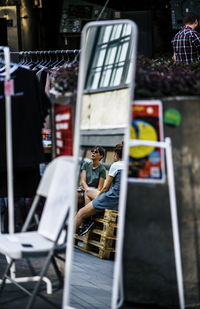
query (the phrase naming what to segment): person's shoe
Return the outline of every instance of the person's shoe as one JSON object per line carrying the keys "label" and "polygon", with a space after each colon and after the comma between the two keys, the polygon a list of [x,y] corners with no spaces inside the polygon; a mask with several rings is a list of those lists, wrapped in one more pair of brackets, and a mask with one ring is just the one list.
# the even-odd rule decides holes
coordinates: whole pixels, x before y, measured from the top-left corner
{"label": "person's shoe", "polygon": [[90,221],[86,223],[85,223],[83,227],[79,230],[78,234],[79,236],[83,236],[85,234],[90,230],[91,230],[93,225],[94,225],[94,221]]}

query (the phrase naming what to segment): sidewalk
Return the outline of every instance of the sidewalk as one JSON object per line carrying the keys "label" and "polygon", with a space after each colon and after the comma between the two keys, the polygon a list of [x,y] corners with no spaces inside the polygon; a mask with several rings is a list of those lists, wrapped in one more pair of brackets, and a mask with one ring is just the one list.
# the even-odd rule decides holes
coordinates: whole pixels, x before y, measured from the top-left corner
{"label": "sidewalk", "polygon": [[76,249],[75,251],[73,271],[72,274],[72,286],[71,293],[72,295],[71,306],[77,309],[109,309],[111,302],[112,284],[113,268],[114,264],[113,261],[105,260],[100,259]]}
{"label": "sidewalk", "polygon": [[[74,255],[74,259],[72,273],[71,300],[70,305],[77,309],[110,309],[112,288],[113,261],[103,260],[83,252],[75,248]],[[27,296],[17,288],[11,284],[7,284],[3,292],[0,296],[0,309],[24,309],[27,302]],[[56,277],[52,269],[50,267],[49,276],[51,278],[53,285],[56,289],[52,295],[47,298],[55,304],[54,308],[62,308],[62,290],[58,290]],[[39,298],[38,297],[34,307],[34,308],[41,309],[50,309],[54,307]],[[26,268],[26,261],[21,262],[17,268],[18,272],[17,271],[18,276],[24,276],[28,275]],[[0,273],[2,276],[2,272],[6,263],[5,257],[1,255],[0,258]],[[42,262],[42,258],[38,262],[34,261],[34,265],[38,270]],[[33,285],[30,283],[26,283],[26,287]],[[46,287],[42,285],[43,291]],[[44,291],[43,295],[46,295]]]}

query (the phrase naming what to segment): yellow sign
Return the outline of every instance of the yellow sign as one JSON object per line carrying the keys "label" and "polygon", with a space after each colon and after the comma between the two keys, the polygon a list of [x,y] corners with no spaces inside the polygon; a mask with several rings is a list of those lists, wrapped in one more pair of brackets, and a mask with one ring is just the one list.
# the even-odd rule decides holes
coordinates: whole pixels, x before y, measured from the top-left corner
{"label": "yellow sign", "polygon": [[[154,141],[158,141],[158,138],[157,133],[154,127],[150,124],[144,121],[140,120],[135,120],[133,125],[130,126],[130,138],[133,139],[147,140]],[[129,153],[132,158],[139,159],[145,157],[151,153],[154,149],[154,147],[150,146],[141,146],[143,145],[139,146],[130,147],[130,153]]]}

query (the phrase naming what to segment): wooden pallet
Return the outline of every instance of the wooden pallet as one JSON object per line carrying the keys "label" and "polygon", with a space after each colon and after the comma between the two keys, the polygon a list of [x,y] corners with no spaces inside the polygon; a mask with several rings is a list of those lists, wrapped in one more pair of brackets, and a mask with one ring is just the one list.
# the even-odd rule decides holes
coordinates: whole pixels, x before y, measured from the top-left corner
{"label": "wooden pallet", "polygon": [[91,240],[87,242],[84,241],[83,236],[76,236],[75,239],[75,248],[77,248],[84,252],[88,253],[94,256],[98,257],[102,259],[114,259],[115,251],[115,249],[113,248],[106,248],[102,247],[98,241],[92,240]]}
{"label": "wooden pallet", "polygon": [[82,236],[75,235],[75,239],[82,240],[85,245],[89,244],[93,244],[103,249],[115,249],[116,239],[116,237],[111,236],[107,236],[101,233],[101,231],[95,229],[86,234]]}
{"label": "wooden pallet", "polygon": [[93,217],[95,223],[94,224],[93,229],[89,231],[89,232],[82,236],[75,235],[75,247],[83,251],[103,259],[114,259],[116,241],[117,227],[118,211],[105,210],[105,213]]}
{"label": "wooden pallet", "polygon": [[118,211],[105,209],[105,211],[104,212],[99,214],[94,217],[96,218],[100,218],[106,220],[104,221],[112,222],[117,224],[118,220]]}
{"label": "wooden pallet", "polygon": [[103,219],[95,219],[94,228],[92,230],[93,232],[96,231],[96,233],[103,235],[107,237],[115,237],[116,239],[117,231],[117,224],[116,224],[112,222],[108,222]]}

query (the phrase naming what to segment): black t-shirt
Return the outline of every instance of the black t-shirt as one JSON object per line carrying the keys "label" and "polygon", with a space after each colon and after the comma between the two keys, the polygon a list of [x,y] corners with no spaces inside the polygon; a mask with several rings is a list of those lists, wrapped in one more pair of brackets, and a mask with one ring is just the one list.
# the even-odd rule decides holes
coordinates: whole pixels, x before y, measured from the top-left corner
{"label": "black t-shirt", "polygon": [[[43,147],[42,142],[42,129],[44,121],[50,107],[50,102],[39,82],[34,71],[18,66],[16,70],[11,74],[11,78],[14,78],[14,90],[15,94],[22,94],[18,96],[14,96],[11,98],[12,114],[12,128],[13,150],[13,164],[14,168],[24,168],[38,165],[39,163],[44,161]],[[0,102],[0,171],[6,170],[6,146],[5,123],[5,99],[1,99]],[[4,94],[4,82],[0,81],[0,96]]]}

